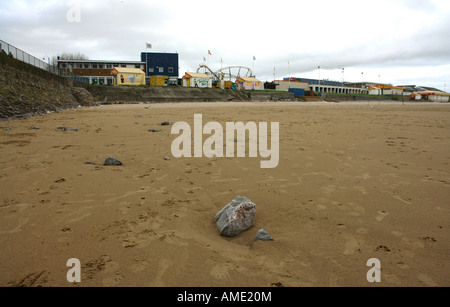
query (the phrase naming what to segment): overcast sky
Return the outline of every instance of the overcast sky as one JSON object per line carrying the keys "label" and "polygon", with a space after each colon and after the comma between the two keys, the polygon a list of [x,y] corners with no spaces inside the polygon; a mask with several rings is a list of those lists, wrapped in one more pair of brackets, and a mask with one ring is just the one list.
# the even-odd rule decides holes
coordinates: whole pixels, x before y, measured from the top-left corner
{"label": "overcast sky", "polygon": [[13,0],[0,2],[0,39],[5,41],[37,57],[51,57],[63,52],[81,52],[93,60],[140,60],[140,53],[146,50],[146,43],[152,43],[152,52],[178,52],[180,56],[180,77],[187,71],[196,71],[205,56],[213,70],[217,70],[222,66],[240,65],[254,68],[256,76],[263,81],[277,79],[290,76],[358,82],[363,80],[397,85],[410,84],[430,86],[450,91],[450,0],[379,0],[375,1],[355,0],[273,1],[231,0],[223,1],[169,0]]}

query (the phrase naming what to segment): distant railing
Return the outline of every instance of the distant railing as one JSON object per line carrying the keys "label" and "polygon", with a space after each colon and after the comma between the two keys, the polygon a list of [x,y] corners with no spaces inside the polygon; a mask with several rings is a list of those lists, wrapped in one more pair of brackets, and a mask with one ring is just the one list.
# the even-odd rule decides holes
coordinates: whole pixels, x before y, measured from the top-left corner
{"label": "distant railing", "polygon": [[66,79],[71,79],[78,82],[83,83],[89,83],[89,79],[88,77],[84,77],[71,75],[65,75],[62,77],[68,78]]}
{"label": "distant railing", "polygon": [[26,63],[42,69],[58,75],[58,71],[57,67],[51,65],[13,46],[1,40],[0,41],[0,51],[3,51],[10,56],[11,56],[16,59]]}

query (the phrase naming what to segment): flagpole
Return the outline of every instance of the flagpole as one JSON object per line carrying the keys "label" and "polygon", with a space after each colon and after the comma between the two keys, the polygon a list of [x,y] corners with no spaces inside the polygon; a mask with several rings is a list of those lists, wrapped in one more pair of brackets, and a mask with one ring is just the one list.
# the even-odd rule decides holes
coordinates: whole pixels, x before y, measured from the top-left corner
{"label": "flagpole", "polygon": [[255,56],[253,56],[253,74],[255,77],[255,71],[254,67],[255,63],[254,65],[255,61]]}
{"label": "flagpole", "polygon": [[145,66],[146,70],[146,74],[144,75],[149,76],[149,72],[148,61],[148,44],[146,41],[146,62]]}
{"label": "flagpole", "polygon": [[290,63],[288,60],[288,67],[289,81],[289,88],[290,90],[291,82],[290,67]]}
{"label": "flagpole", "polygon": [[212,51],[208,50],[208,56],[207,65],[209,68],[210,60],[211,52]]}

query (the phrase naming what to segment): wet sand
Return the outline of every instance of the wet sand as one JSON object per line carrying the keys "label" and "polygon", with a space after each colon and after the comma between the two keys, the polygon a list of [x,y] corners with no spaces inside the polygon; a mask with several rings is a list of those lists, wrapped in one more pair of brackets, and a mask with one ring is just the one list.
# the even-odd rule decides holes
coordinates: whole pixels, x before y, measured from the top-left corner
{"label": "wet sand", "polygon": [[[335,286],[450,286],[450,104],[352,103],[291,103],[200,103],[117,105],[65,111],[18,121],[0,121],[0,286],[157,286],[238,286],[266,287]],[[218,121],[224,126],[226,122],[280,122],[280,159],[278,168],[260,169],[261,158],[173,158],[170,145],[177,136],[170,134],[170,126],[160,126],[164,121],[193,123],[194,114],[203,114],[203,122]],[[256,222],[254,227],[234,238],[222,238],[212,219],[219,210],[238,195],[246,196],[256,204]],[[81,261],[81,283],[73,285],[67,282],[67,261],[72,257]],[[381,265],[381,283],[368,283],[366,275],[370,268],[366,264],[370,258],[379,258]],[[249,246],[262,227],[276,240],[272,242],[257,241],[251,250]],[[108,156],[120,160],[124,166],[107,167],[102,164]],[[62,132],[58,127],[69,127],[79,130]],[[149,129],[163,130],[151,133]]]}

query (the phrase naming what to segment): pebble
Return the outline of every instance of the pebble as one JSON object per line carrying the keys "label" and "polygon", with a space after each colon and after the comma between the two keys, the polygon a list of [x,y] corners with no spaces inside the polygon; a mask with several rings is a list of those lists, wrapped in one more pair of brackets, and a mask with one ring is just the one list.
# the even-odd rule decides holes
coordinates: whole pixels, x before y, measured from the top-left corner
{"label": "pebble", "polygon": [[263,229],[260,229],[256,236],[256,239],[263,241],[274,241],[274,240],[270,235],[268,232]]}
{"label": "pebble", "polygon": [[76,132],[80,129],[76,129],[67,127],[59,127],[56,129],[58,129],[64,132],[68,131],[72,131]]}
{"label": "pebble", "polygon": [[274,241],[274,240],[268,232],[263,229],[260,229],[257,234],[255,239],[254,239],[250,245],[250,249],[253,249],[253,246],[255,242],[259,240],[262,241]]}
{"label": "pebble", "polygon": [[121,166],[123,165],[122,162],[116,159],[110,157],[106,159],[104,163],[104,166]]}

